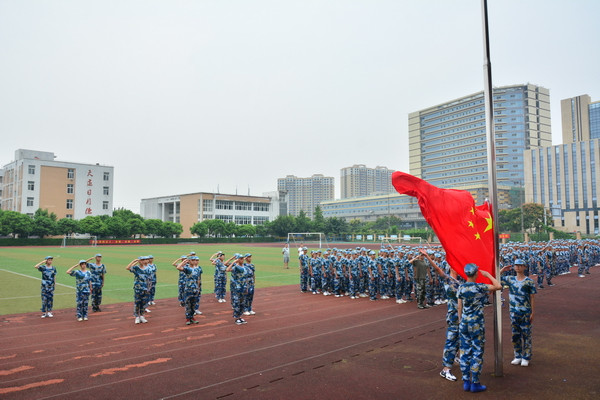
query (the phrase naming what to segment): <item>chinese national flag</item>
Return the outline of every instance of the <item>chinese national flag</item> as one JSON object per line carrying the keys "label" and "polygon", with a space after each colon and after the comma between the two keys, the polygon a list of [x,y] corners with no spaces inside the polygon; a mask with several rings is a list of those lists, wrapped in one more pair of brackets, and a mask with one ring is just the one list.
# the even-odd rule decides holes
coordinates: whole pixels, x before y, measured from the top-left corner
{"label": "chinese national flag", "polygon": [[[493,222],[489,202],[476,207],[473,198],[469,192],[461,190],[445,189],[438,188],[419,178],[402,172],[397,171],[392,174],[392,184],[400,194],[406,194],[417,198],[422,214],[439,239],[446,252],[446,260],[455,271],[465,278],[464,266],[469,263],[476,263],[481,270],[487,271],[494,277],[494,237]],[[479,275],[478,282],[489,283],[488,279]]]}

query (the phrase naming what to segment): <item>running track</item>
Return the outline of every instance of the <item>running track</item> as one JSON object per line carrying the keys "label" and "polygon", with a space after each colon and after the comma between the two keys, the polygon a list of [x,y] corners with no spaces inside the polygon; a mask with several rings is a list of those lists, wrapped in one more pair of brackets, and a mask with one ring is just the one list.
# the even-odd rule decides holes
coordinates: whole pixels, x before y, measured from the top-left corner
{"label": "running track", "polygon": [[[54,319],[40,319],[38,313],[0,316],[0,399],[64,399],[101,398],[158,399],[330,399],[457,398],[475,396],[462,392],[459,384],[439,378],[441,352],[445,335],[445,305],[419,311],[414,303],[399,305],[393,301],[326,297],[300,293],[295,285],[257,290],[255,297],[256,316],[247,317],[248,325],[234,325],[229,304],[216,302],[211,294],[202,297],[199,325],[185,326],[183,312],[175,299],[161,300],[148,316],[149,324],[133,324],[131,303],[105,306],[101,313],[91,314],[88,322],[76,322],[73,309],[56,311]],[[482,382],[490,387],[484,397],[503,399],[509,396],[552,399],[600,397],[600,321],[600,268],[595,268],[584,280],[572,274],[555,278],[556,286],[542,290],[536,299],[537,307],[534,329],[534,358],[529,368],[513,367],[508,318],[504,314],[504,378],[493,378],[492,307],[486,309],[488,336]],[[452,372],[460,375],[457,365]]]}

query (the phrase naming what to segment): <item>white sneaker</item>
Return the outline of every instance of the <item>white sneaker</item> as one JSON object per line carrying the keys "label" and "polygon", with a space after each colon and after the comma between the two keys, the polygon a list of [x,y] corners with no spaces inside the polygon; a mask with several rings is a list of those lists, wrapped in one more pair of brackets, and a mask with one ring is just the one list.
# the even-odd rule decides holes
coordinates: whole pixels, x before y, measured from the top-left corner
{"label": "white sneaker", "polygon": [[49,318],[52,318],[53,316],[52,312],[48,312],[47,315]]}
{"label": "white sneaker", "polygon": [[522,360],[520,365],[523,367],[527,367],[529,365],[529,361],[524,359]]}
{"label": "white sneaker", "polygon": [[194,315],[202,315],[202,312],[198,310],[195,310]]}
{"label": "white sneaker", "polygon": [[150,311],[147,307],[145,310],[146,313],[151,313],[151,309]]}
{"label": "white sneaker", "polygon": [[251,315],[255,315],[256,313],[256,312],[251,310],[249,313]]}
{"label": "white sneaker", "polygon": [[48,313],[43,313],[41,316],[41,318],[46,318],[47,314]]}
{"label": "white sneaker", "polygon": [[77,321],[82,322],[83,320],[83,318],[78,318]]}
{"label": "white sneaker", "polygon": [[136,317],[135,320],[135,324],[137,324],[141,323],[140,317]]}
{"label": "white sneaker", "polygon": [[140,316],[139,318],[140,322],[145,323],[149,322],[145,319],[145,318],[144,316]]}
{"label": "white sneaker", "polygon": [[386,295],[381,296],[381,299],[388,299],[390,298]]}
{"label": "white sneaker", "polygon": [[88,317],[84,317],[83,319],[84,321],[88,321]]}
{"label": "white sneaker", "polygon": [[403,299],[401,299],[399,300],[401,304],[407,303],[407,301]]}
{"label": "white sneaker", "polygon": [[242,314],[246,315],[250,315],[250,312],[248,311],[246,311]]}
{"label": "white sneaker", "polygon": [[517,365],[521,364],[522,360],[521,358],[514,358],[511,362],[512,365]]}

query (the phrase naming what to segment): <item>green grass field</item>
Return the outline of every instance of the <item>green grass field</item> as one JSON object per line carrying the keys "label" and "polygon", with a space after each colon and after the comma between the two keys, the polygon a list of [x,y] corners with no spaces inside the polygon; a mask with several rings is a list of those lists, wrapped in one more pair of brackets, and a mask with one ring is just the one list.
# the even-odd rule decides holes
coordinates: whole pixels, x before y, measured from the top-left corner
{"label": "green grass field", "polygon": [[158,269],[158,279],[156,293],[156,299],[177,297],[177,288],[178,272],[171,264],[175,259],[194,250],[200,258],[200,265],[202,269],[203,294],[212,293],[214,288],[213,279],[214,269],[209,260],[210,255],[220,250],[226,253],[226,259],[236,252],[253,254],[253,262],[256,267],[256,288],[299,283],[297,263],[292,260],[289,269],[283,269],[281,247],[253,247],[245,244],[227,245],[186,245],[169,245],[86,247],[28,247],[0,248],[0,315],[38,311],[41,305],[40,292],[40,273],[33,266],[50,254],[54,257],[54,264],[58,271],[54,299],[54,309],[71,308],[75,307],[75,279],[64,272],[81,259],[86,259],[101,252],[107,272],[103,295],[103,304],[107,304],[133,301],[133,275],[124,269],[130,261],[138,256],[152,254]]}

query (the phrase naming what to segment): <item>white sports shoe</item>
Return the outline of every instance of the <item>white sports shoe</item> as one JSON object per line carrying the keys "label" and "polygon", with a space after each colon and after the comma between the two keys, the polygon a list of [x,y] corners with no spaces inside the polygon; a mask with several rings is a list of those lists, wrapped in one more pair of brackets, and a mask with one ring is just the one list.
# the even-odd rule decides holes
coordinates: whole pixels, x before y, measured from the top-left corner
{"label": "white sports shoe", "polygon": [[198,310],[195,310],[194,314],[197,315],[202,315],[202,312]]}
{"label": "white sports shoe", "polygon": [[48,313],[43,313],[41,316],[41,318],[46,318],[47,314]]}
{"label": "white sports shoe", "polygon": [[146,313],[151,313],[151,309],[150,311],[147,307],[145,310]]}
{"label": "white sports shoe", "polygon": [[83,320],[83,318],[78,318],[77,321],[82,322]]}
{"label": "white sports shoe", "polygon": [[83,320],[86,321],[88,320],[88,317],[84,317]]}
{"label": "white sports shoe", "polygon": [[250,315],[250,312],[248,311],[246,311],[242,314],[246,315]]}
{"label": "white sports shoe", "polygon": [[145,323],[149,322],[145,319],[145,318],[144,316],[140,316],[139,318],[140,322]]}
{"label": "white sports shoe", "polygon": [[520,358],[514,358],[511,362],[512,365],[520,365],[522,361],[522,359]]}
{"label": "white sports shoe", "polygon": [[52,318],[53,316],[52,312],[48,312],[47,315],[49,318]]}
{"label": "white sports shoe", "polygon": [[529,365],[529,361],[524,359],[523,358],[520,365],[523,367],[527,367]]}
{"label": "white sports shoe", "polygon": [[249,313],[251,315],[255,315],[256,313],[256,312],[251,310]]}
{"label": "white sports shoe", "polygon": [[137,324],[141,323],[140,317],[136,317],[135,320],[135,324]]}

